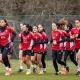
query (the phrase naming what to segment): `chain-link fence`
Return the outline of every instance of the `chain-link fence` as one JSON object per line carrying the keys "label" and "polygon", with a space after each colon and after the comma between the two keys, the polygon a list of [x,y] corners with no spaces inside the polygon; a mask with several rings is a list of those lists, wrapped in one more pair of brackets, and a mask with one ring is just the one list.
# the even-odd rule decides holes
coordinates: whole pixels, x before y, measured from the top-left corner
{"label": "chain-link fence", "polygon": [[[74,27],[74,22],[75,20],[80,18],[80,15],[23,15],[25,16],[21,15],[23,16],[0,16],[0,19],[4,18],[8,20],[9,25],[13,26],[15,29],[17,33],[18,34],[19,34],[20,30],[19,24],[22,23],[27,23],[33,26],[34,25],[43,24],[47,34],[48,34],[50,40],[51,30],[51,26],[52,22],[57,22],[58,21],[63,17],[67,19],[67,20],[73,24]],[[18,58],[19,48],[18,50],[18,46],[20,39],[19,41],[18,35],[17,36],[14,43],[14,51],[13,58],[16,58],[14,59]],[[48,48],[47,59],[51,59],[51,46],[48,46]]]}

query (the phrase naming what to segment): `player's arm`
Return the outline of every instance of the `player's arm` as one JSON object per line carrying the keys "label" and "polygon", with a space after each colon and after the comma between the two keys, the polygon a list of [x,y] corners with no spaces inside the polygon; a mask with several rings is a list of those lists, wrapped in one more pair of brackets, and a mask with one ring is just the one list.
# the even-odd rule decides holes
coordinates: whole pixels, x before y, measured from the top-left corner
{"label": "player's arm", "polygon": [[57,42],[57,44],[65,42],[65,37],[63,37],[65,36],[61,37],[61,40]]}

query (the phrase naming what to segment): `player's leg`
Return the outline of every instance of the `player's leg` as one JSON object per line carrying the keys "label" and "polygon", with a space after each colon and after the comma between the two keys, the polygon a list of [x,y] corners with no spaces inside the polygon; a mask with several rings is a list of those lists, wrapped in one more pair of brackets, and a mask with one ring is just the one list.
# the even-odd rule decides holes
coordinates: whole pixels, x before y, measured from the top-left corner
{"label": "player's leg", "polygon": [[68,50],[66,50],[65,53],[64,57],[64,61],[66,64],[67,66],[67,63],[66,63],[69,53],[68,55]]}
{"label": "player's leg", "polygon": [[59,75],[59,72],[57,63],[56,59],[57,61],[57,52],[53,50],[52,51],[52,59],[54,68],[56,73],[55,74],[55,75]]}
{"label": "player's leg", "polygon": [[4,47],[0,45],[0,62],[3,63],[2,56],[2,52],[3,54]]}
{"label": "player's leg", "polygon": [[[62,57],[61,61],[66,62],[64,60],[65,52],[66,51],[62,52]],[[61,69],[60,73],[64,71],[65,69],[64,65],[61,65]]]}
{"label": "player's leg", "polygon": [[62,55],[61,51],[57,51],[57,62],[62,65],[64,65],[65,69],[65,71],[61,74],[65,73],[63,74],[67,74],[68,70],[68,68],[65,62],[61,61],[62,57]]}
{"label": "player's leg", "polygon": [[45,59],[47,52],[43,52],[42,55],[41,61],[42,61],[43,68],[43,72],[46,73],[46,64]]}
{"label": "player's leg", "polygon": [[2,53],[0,53],[0,61],[3,65],[2,54]]}
{"label": "player's leg", "polygon": [[69,51],[70,53],[69,52],[70,58],[70,59],[77,67],[78,65],[78,64],[76,60],[75,59],[75,51]]}
{"label": "player's leg", "polygon": [[31,56],[31,60],[33,72],[35,73],[36,72],[38,63],[36,59],[37,55],[37,53],[34,53],[34,56]]}
{"label": "player's leg", "polygon": [[30,63],[31,55],[31,51],[29,50],[27,50],[23,52],[25,60],[25,63],[27,67],[27,70],[26,75],[27,75],[31,74]]}
{"label": "player's leg", "polygon": [[77,54],[78,62],[78,70],[77,75],[79,75],[80,77],[80,48]]}
{"label": "player's leg", "polygon": [[8,45],[6,46],[5,46],[3,51],[2,58],[4,62],[5,68],[6,66],[6,71],[5,75],[11,75],[12,73],[11,66],[8,59],[9,47],[9,45]]}
{"label": "player's leg", "polygon": [[37,54],[38,53],[34,53],[34,56],[31,56],[31,60],[32,64],[38,65],[38,61],[36,60]]}
{"label": "player's leg", "polygon": [[23,62],[22,57],[23,51],[21,50],[19,50],[19,63],[20,67],[18,71],[16,72],[22,72],[23,70]]}
{"label": "player's leg", "polygon": [[39,74],[43,74],[43,72],[42,68],[43,68],[41,60],[42,56],[42,53],[37,53],[37,60],[40,71]]}

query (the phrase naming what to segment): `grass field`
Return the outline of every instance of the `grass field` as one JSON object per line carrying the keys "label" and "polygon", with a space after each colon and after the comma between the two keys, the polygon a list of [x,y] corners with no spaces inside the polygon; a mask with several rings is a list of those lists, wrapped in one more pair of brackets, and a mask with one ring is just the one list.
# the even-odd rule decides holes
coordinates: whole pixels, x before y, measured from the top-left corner
{"label": "grass field", "polygon": [[[26,67],[24,64],[24,72],[20,73],[17,73],[17,71],[19,67],[18,61],[17,60],[13,60],[11,61],[12,63],[13,74],[10,76],[6,76],[4,75],[5,69],[4,65],[0,64],[0,80],[80,80],[80,77],[79,76],[75,76],[76,70],[76,68],[74,64],[69,61],[68,62],[70,69],[70,73],[69,74],[64,76],[62,75],[57,76],[53,75],[54,71],[54,69],[52,65],[52,61],[46,61],[47,65],[47,73],[43,75],[40,75],[36,73],[35,74],[33,73],[30,75],[25,75],[26,71]],[[60,67],[59,68],[60,70]]]}

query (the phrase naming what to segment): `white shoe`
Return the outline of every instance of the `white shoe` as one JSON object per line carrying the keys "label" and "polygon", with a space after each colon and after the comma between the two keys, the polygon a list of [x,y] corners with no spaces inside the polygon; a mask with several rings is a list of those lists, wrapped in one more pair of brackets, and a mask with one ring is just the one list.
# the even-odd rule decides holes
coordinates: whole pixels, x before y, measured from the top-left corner
{"label": "white shoe", "polygon": [[39,72],[40,76],[41,75],[45,73],[42,71]]}
{"label": "white shoe", "polygon": [[31,74],[31,70],[29,70],[26,72],[26,76],[27,75]]}
{"label": "white shoe", "polygon": [[5,76],[9,76],[10,74],[8,70],[6,70]]}

